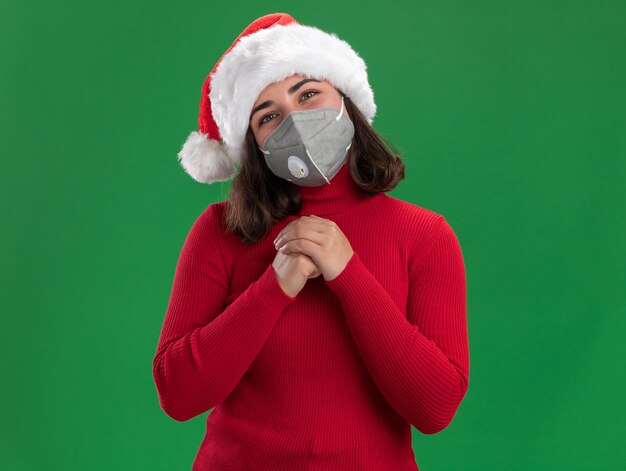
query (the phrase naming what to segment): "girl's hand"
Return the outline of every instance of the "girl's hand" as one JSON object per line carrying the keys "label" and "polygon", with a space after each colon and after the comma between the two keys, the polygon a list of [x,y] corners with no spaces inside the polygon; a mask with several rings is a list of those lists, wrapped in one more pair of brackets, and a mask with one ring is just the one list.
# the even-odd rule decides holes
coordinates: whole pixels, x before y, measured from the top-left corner
{"label": "girl's hand", "polygon": [[279,233],[274,241],[276,248],[285,254],[294,253],[301,253],[309,256],[320,270],[325,280],[330,281],[341,273],[352,256],[354,252],[348,240],[334,221],[312,215],[301,217],[288,223]]}
{"label": "girl's hand", "polygon": [[272,264],[277,281],[285,293],[291,297],[296,297],[304,287],[308,279],[318,277],[321,273],[313,260],[309,257],[301,253],[285,254],[277,252]]}

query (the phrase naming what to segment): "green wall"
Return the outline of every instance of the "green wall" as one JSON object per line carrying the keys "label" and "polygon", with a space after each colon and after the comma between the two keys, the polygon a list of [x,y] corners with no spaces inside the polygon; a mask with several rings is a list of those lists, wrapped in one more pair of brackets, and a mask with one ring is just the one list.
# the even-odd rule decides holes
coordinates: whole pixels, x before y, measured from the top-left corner
{"label": "green wall", "polygon": [[375,4],[359,2],[228,2],[217,7],[212,2],[22,2],[4,1],[0,20],[1,106],[2,280],[0,345],[2,381],[0,455],[3,469],[188,470],[203,436],[205,414],[182,424],[173,421],[160,409],[150,369],[180,249],[192,222],[208,204],[227,198],[230,182],[201,185],[185,174],[175,157],[188,133],[195,129],[202,83],[216,61],[246,25],[263,14],[282,11],[346,39],[366,61],[379,109],[373,126],[398,147],[405,161],[407,178],[390,194],[445,215],[461,241],[467,270],[470,349],[470,388],[452,424],[438,435],[426,436],[413,429],[415,456],[421,471],[464,470],[624,470],[625,323],[624,176],[626,152],[626,3],[617,1],[565,2],[427,1]]}

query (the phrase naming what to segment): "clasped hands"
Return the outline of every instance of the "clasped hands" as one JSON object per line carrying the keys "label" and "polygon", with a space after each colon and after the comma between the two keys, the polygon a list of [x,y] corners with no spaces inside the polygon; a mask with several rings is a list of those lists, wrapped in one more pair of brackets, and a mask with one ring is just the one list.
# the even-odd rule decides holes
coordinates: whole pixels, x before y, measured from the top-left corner
{"label": "clasped hands", "polygon": [[344,269],[354,252],[348,240],[336,223],[330,220],[313,215],[301,217],[290,222],[279,232],[274,242],[275,247],[284,254],[301,253],[310,257],[318,267],[326,281],[336,278]]}

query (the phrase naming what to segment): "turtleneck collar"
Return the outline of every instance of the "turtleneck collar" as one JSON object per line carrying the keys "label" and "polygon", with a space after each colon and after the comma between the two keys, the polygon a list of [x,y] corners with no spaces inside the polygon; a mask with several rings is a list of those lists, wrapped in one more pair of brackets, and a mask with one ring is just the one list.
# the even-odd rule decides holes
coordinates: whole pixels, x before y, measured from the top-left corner
{"label": "turtleneck collar", "polygon": [[360,187],[355,183],[350,174],[348,162],[346,161],[334,177],[329,182],[319,186],[301,186],[297,185],[301,195],[302,201],[301,209],[298,215],[303,216],[312,214],[320,216],[340,213],[358,204],[371,196],[362,191]]}

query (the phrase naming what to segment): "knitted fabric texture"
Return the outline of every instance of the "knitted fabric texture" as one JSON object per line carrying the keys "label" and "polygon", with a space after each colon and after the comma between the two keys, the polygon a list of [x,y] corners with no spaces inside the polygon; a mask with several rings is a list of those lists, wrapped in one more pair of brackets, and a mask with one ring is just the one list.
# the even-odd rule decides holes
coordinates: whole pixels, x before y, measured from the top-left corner
{"label": "knitted fabric texture", "polygon": [[[449,426],[469,386],[469,349],[466,313],[466,284],[464,263],[459,240],[443,215],[382,193],[372,196],[363,194],[352,179],[346,163],[328,186],[299,188],[304,201],[299,215],[289,215],[258,243],[245,246],[237,236],[225,232],[223,221],[227,200],[209,205],[192,225],[178,259],[171,292],[153,364],[153,376],[162,410],[175,421],[186,421],[208,411],[205,434],[193,462],[192,470],[293,470],[297,469],[378,470],[418,470],[412,445],[411,425],[424,434],[434,434]],[[297,297],[290,297],[280,287],[271,263],[277,253],[272,240],[289,221],[312,214],[335,221],[349,240],[354,253],[342,272],[329,282],[321,276],[309,280]]]}

